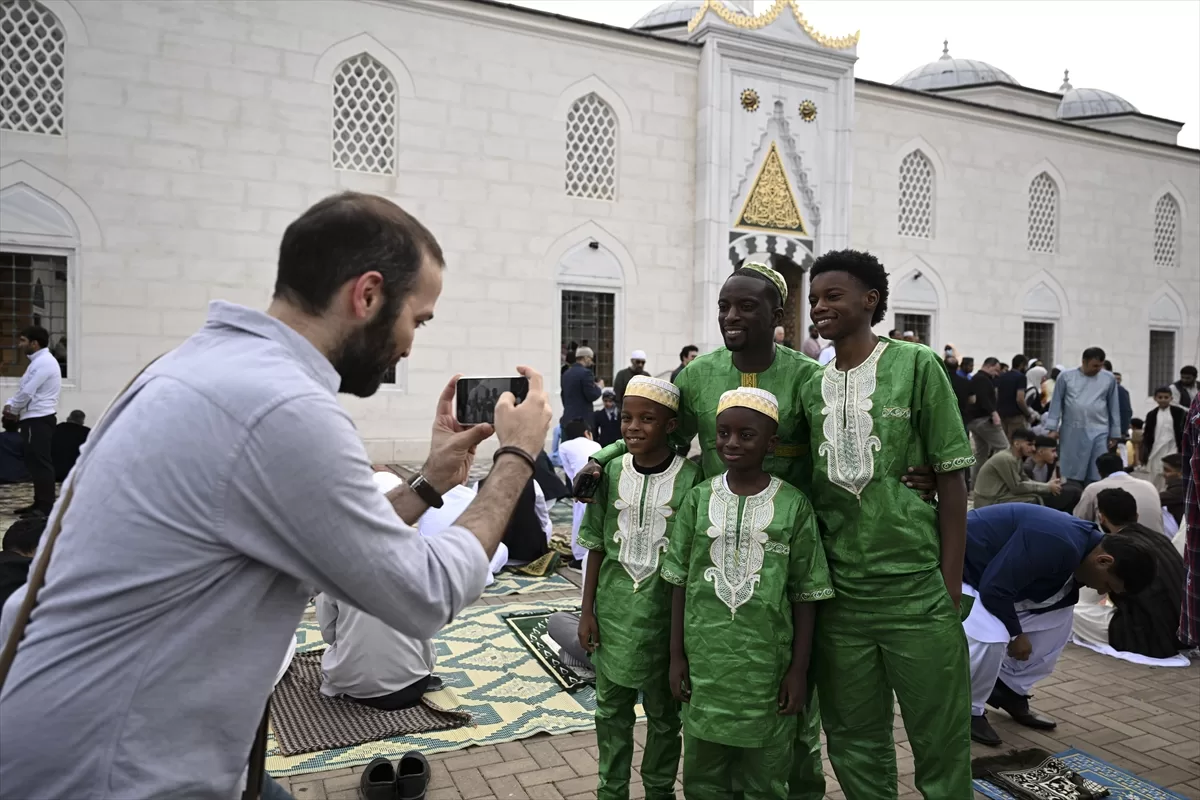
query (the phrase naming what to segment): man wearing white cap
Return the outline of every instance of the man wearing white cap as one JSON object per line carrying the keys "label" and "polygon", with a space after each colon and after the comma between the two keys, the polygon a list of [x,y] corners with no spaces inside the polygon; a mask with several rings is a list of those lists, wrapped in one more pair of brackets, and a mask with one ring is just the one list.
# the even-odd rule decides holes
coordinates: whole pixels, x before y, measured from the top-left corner
{"label": "man wearing white cap", "polygon": [[630,380],[636,376],[646,376],[650,375],[644,369],[647,359],[645,352],[641,350],[634,350],[631,355],[630,366],[619,371],[615,376],[613,389],[618,407],[621,405],[626,388]]}

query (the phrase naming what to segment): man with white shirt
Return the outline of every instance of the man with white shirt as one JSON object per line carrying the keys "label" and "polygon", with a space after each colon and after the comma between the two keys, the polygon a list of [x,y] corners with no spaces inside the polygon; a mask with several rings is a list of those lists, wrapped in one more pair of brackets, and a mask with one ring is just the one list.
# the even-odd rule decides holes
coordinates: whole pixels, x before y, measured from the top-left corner
{"label": "man with white shirt", "polygon": [[35,515],[48,516],[55,502],[55,473],[52,455],[53,434],[57,423],[56,415],[61,387],[61,367],[48,348],[50,334],[43,327],[35,325],[22,330],[17,343],[30,362],[21,380],[17,393],[7,401],[3,410],[4,417],[19,417],[19,427],[24,443],[24,458],[34,486],[34,499],[31,505],[16,511],[19,516]]}
{"label": "man with white shirt", "polygon": [[1102,524],[1097,499],[1100,492],[1106,489],[1123,489],[1135,498],[1138,507],[1137,522],[1158,533],[1164,534],[1161,500],[1153,484],[1125,472],[1120,456],[1113,453],[1105,453],[1096,458],[1096,467],[1102,479],[1087,486],[1074,510],[1075,517]]}
{"label": "man with white shirt", "polygon": [[[587,425],[580,420],[575,420],[564,425],[563,440],[560,446],[560,458],[569,483],[573,486],[577,474],[601,448],[593,439]],[[577,538],[586,505],[575,500],[573,510],[572,534],[571,538],[572,558],[568,565],[571,569],[581,570],[588,551],[577,543]]]}

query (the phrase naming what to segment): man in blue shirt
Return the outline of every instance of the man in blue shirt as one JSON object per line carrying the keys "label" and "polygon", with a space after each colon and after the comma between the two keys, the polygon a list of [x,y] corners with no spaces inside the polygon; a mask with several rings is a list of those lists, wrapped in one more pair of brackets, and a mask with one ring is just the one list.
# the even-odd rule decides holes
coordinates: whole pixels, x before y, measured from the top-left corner
{"label": "man in blue shirt", "polygon": [[603,388],[603,381],[597,380],[592,370],[594,362],[594,353],[589,347],[583,346],[576,349],[576,361],[560,378],[563,413],[560,423],[563,426],[575,419],[583,420],[590,429],[593,418],[593,404],[601,395]]}
{"label": "man in blue shirt", "polygon": [[1152,582],[1155,572],[1154,556],[1145,543],[1124,533],[1105,534],[1093,524],[1049,508],[1027,504],[1001,504],[968,513],[963,593],[976,598],[964,623],[970,654],[972,697],[972,739],[997,746],[1002,741],[986,719],[984,704],[1004,710],[1018,723],[1037,729],[1053,729],[1057,723],[1030,710],[1028,700],[1033,684],[1051,674],[1070,633],[1081,584],[1104,594],[1110,592],[1136,594]]}

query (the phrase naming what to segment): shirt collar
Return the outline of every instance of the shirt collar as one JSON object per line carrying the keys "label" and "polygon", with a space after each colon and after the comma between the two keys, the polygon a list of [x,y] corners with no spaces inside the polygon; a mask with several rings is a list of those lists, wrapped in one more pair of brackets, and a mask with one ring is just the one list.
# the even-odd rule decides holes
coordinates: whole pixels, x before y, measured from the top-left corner
{"label": "shirt collar", "polygon": [[50,350],[44,347],[33,353],[28,356],[29,360],[31,363],[37,359],[43,357],[43,355],[52,357]]}
{"label": "shirt collar", "polygon": [[224,301],[210,301],[207,328],[229,328],[272,341],[285,347],[317,381],[326,387],[332,394],[336,394],[341,384],[341,377],[328,359],[305,338],[291,327],[261,311]]}

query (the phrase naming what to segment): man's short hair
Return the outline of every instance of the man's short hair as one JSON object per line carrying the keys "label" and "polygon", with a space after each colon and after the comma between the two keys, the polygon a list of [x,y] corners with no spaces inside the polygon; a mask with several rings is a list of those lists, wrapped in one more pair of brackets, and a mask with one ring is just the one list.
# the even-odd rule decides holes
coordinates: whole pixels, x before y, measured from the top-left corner
{"label": "man's short hair", "polygon": [[1113,366],[1110,360],[1104,360],[1103,364],[1103,368],[1108,371],[1113,372]]}
{"label": "man's short hair", "polygon": [[1111,533],[1104,536],[1101,544],[1105,552],[1113,557],[1112,574],[1121,579],[1125,589],[1125,594],[1136,594],[1148,588],[1156,576],[1156,563],[1153,550],[1138,534]]}
{"label": "man's short hair", "polygon": [[698,353],[700,349],[695,345],[688,345],[681,349],[679,357],[681,361],[685,359],[689,354],[693,352]]}
{"label": "man's short hair", "polygon": [[1013,369],[1023,369],[1029,362],[1028,358],[1022,354],[1017,354],[1013,356],[1011,363]]}
{"label": "man's short hair", "polygon": [[1171,395],[1171,388],[1168,386],[1163,386],[1155,389],[1153,395],[1164,394]]}
{"label": "man's short hair", "polygon": [[9,552],[32,553],[36,550],[47,523],[47,517],[38,516],[19,520],[12,524],[4,534],[2,545],[3,550]]}
{"label": "man's short hair", "polygon": [[1017,429],[1011,435],[1012,440],[1019,440],[1036,443],[1038,438],[1038,436],[1032,431],[1028,429]]}
{"label": "man's short hair", "polygon": [[589,426],[581,419],[572,419],[563,427],[562,441],[568,441],[582,437],[589,431]]}
{"label": "man's short hair", "polygon": [[1040,436],[1036,436],[1035,445],[1038,448],[1052,448],[1057,449],[1057,441],[1054,439],[1047,436]]}
{"label": "man's short hair", "polygon": [[1180,375],[1189,375],[1195,377],[1199,374],[1196,366],[1187,365],[1182,367],[1180,371]]}
{"label": "man's short hair", "polygon": [[1097,507],[1111,523],[1120,526],[1130,525],[1138,521],[1138,510],[1136,500],[1128,491],[1118,488],[1109,488],[1101,491],[1097,496]]}
{"label": "man's short hair", "polygon": [[1101,477],[1105,478],[1112,474],[1122,471],[1124,467],[1120,456],[1114,453],[1105,453],[1096,458],[1096,467]]}
{"label": "man's short hair", "polygon": [[888,306],[889,289],[888,274],[877,258],[868,252],[847,249],[827,252],[815,260],[810,270],[810,282],[824,272],[844,271],[855,277],[870,290],[876,290],[879,295],[879,300],[871,319],[871,324],[875,325],[883,320]]}
{"label": "man's short hair", "polygon": [[974,366],[974,357],[963,357],[959,365],[965,368],[967,366]]}
{"label": "man's short hair", "polygon": [[49,333],[45,328],[39,325],[33,325],[25,328],[20,331],[19,336],[24,338],[31,342],[36,342],[40,348],[44,348],[48,347],[49,341]]}
{"label": "man's short hair", "polygon": [[67,422],[81,425],[85,423],[86,419],[85,413],[81,410],[74,410],[68,415]]}
{"label": "man's short hair", "polygon": [[1182,456],[1178,453],[1174,453],[1162,457],[1161,461],[1164,466],[1168,466],[1177,471],[1182,471]]}
{"label": "man's short hair", "polygon": [[996,366],[1000,364],[998,358],[994,357],[987,357],[983,362],[982,366],[987,367],[992,366]]}
{"label": "man's short hair", "polygon": [[433,234],[418,221],[394,203],[382,197],[354,192],[344,192],[320,200],[289,225],[284,233],[280,246],[274,296],[288,302],[313,315],[325,312],[339,289],[346,283],[368,272],[377,271],[383,276],[386,302],[396,309],[410,290],[425,258],[444,266],[443,253]]}
{"label": "man's short hair", "polygon": [[1084,350],[1082,356],[1082,361],[1090,361],[1095,360],[1106,361],[1106,353],[1102,348],[1096,347],[1091,347]]}

